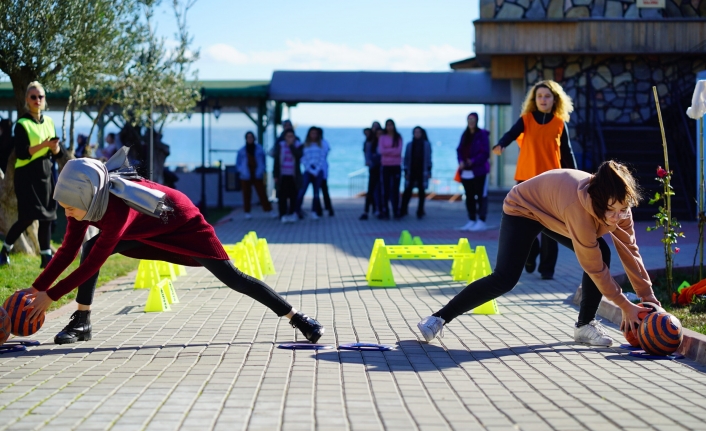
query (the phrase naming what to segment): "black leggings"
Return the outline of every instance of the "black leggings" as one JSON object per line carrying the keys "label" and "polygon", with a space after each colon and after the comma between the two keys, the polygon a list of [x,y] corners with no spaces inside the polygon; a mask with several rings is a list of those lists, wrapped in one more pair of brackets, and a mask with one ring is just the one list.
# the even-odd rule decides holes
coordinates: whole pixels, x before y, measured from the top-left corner
{"label": "black leggings", "polygon": [[486,221],[488,206],[488,192],[487,175],[480,175],[470,179],[463,179],[461,180],[466,196],[466,207],[469,220],[475,221],[479,219],[484,222]]}
{"label": "black leggings", "polygon": [[[503,213],[501,221],[496,264],[492,274],[475,281],[470,284],[434,315],[443,319],[448,323],[454,318],[506,293],[513,289],[519,280],[532,243],[540,232],[547,234],[561,244],[573,250],[572,240],[545,228],[538,222],[524,217],[512,216]],[[582,326],[590,322],[595,318],[602,296],[593,280],[584,272],[582,278],[582,296],[577,326]],[[601,251],[603,261],[609,268],[611,251],[603,238],[598,238],[599,247]]]}
{"label": "black leggings", "polygon": [[[8,232],[5,241],[8,245],[13,245],[26,229],[30,227],[34,220],[17,220],[12,226]],[[40,250],[46,250],[50,249],[51,233],[51,228],[52,220],[46,221],[39,221],[38,234],[38,241],[40,246]]]}
{"label": "black leggings", "polygon": [[[231,261],[192,257],[196,261],[218,278],[224,284],[234,290],[250,297],[263,304],[281,317],[287,314],[292,310],[292,306],[276,292],[263,282],[245,274],[235,267]],[[99,272],[98,270],[91,278],[79,286],[76,299],[77,303],[88,306],[92,304]],[[120,241],[113,250],[111,254],[122,253],[130,249],[145,246],[138,241]],[[86,259],[100,234],[84,243],[81,258],[81,263]]]}

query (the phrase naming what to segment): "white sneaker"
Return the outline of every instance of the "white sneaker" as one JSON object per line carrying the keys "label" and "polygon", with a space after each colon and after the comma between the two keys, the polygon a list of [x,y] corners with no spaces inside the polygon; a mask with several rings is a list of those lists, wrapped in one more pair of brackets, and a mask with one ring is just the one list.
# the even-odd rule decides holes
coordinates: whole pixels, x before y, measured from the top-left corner
{"label": "white sneaker", "polygon": [[590,321],[590,323],[579,328],[574,327],[574,338],[575,342],[596,346],[612,346],[613,340],[607,333],[601,324],[596,320]]}
{"label": "white sneaker", "polygon": [[312,212],[310,215],[310,218],[313,220],[318,220],[320,218],[316,213]]}
{"label": "white sneaker", "polygon": [[272,210],[272,211],[266,213],[268,216],[274,219],[280,218],[279,213],[276,211]]}
{"label": "white sneaker", "polygon": [[283,215],[280,219],[280,220],[282,224],[286,224],[290,222],[289,217],[288,215]]}
{"label": "white sneaker", "polygon": [[465,225],[459,228],[459,230],[464,231],[468,231],[472,230],[476,223],[475,221],[468,221]]}
{"label": "white sneaker", "polygon": [[289,217],[288,219],[290,223],[294,223],[298,221],[299,219],[298,215],[295,213],[292,214],[287,217]]}
{"label": "white sneaker", "polygon": [[475,222],[475,224],[468,230],[471,231],[483,231],[487,229],[486,223],[484,221],[480,220],[479,220]]}
{"label": "white sneaker", "polygon": [[245,213],[244,216],[245,219],[252,219],[252,215],[249,213]]}
{"label": "white sneaker", "polygon": [[443,328],[445,321],[441,318],[433,316],[429,316],[418,322],[417,326],[420,331],[426,342],[430,342],[440,335],[443,337]]}

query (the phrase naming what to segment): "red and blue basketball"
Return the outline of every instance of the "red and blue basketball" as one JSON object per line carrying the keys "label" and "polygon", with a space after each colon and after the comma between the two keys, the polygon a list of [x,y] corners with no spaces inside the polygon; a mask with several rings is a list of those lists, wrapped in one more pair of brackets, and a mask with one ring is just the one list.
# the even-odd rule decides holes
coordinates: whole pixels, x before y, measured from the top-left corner
{"label": "red and blue basketball", "polygon": [[28,309],[32,301],[25,292],[17,291],[5,301],[3,307],[7,312],[11,325],[11,333],[20,336],[28,336],[37,332],[43,324],[45,319],[45,313],[43,313],[31,323],[28,317],[32,309]]}
{"label": "red and blue basketball", "polygon": [[0,308],[0,345],[4,344],[9,338],[11,334],[11,321],[6,311],[2,308]]}
{"label": "red and blue basketball", "polygon": [[642,349],[647,353],[653,355],[666,356],[675,352],[679,347],[682,341],[682,326],[679,320],[674,316],[665,312],[649,313],[646,318],[641,322],[638,332],[638,340]]}
{"label": "red and blue basketball", "polygon": [[[638,317],[643,321],[647,315],[656,312],[665,312],[665,310],[657,304],[649,302],[644,302],[637,304],[637,306],[643,308],[638,314]],[[641,347],[637,337],[629,328],[625,328],[624,335],[625,338],[631,346],[636,347]]]}

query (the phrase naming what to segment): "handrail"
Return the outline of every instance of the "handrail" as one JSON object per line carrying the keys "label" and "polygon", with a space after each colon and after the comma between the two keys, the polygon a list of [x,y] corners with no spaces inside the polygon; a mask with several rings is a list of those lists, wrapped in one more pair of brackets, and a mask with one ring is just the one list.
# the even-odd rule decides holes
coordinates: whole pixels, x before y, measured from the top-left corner
{"label": "handrail", "polygon": [[348,174],[348,178],[350,178],[361,175],[367,173],[368,173],[369,168],[368,167],[364,167],[364,168],[359,169]]}

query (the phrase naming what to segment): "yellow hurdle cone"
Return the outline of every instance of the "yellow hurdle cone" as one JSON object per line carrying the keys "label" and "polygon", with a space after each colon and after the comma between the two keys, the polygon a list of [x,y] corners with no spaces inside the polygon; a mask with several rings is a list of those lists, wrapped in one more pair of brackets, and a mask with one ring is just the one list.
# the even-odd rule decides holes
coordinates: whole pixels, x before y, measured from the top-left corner
{"label": "yellow hurdle cone", "polygon": [[160,312],[172,310],[169,304],[164,290],[161,285],[156,285],[152,287],[151,286],[144,312]]}
{"label": "yellow hurdle cone", "polygon": [[498,307],[497,303],[495,299],[487,302],[473,309],[472,314],[490,315],[497,315],[501,314]]}
{"label": "yellow hurdle cone", "polygon": [[164,279],[158,284],[163,290],[165,294],[168,304],[172,304],[180,302],[172,282],[168,279]]}
{"label": "yellow hurdle cone", "polygon": [[266,239],[260,238],[257,242],[257,251],[263,275],[271,275],[276,274],[273,262]]}
{"label": "yellow hurdle cone", "polygon": [[407,230],[403,230],[398,241],[398,245],[413,245],[413,240],[411,235],[409,231]]}
{"label": "yellow hurdle cone", "polygon": [[151,288],[155,286],[159,283],[161,279],[155,262],[150,260],[141,260],[138,267],[138,271],[135,282],[134,288],[136,289]]}
{"label": "yellow hurdle cone", "polygon": [[177,276],[180,276],[187,275],[187,273],[184,265],[172,264],[174,271]]}
{"label": "yellow hurdle cone", "polygon": [[175,272],[172,264],[167,262],[160,261],[155,262],[160,278],[166,278],[172,281],[176,280],[177,276]]}

